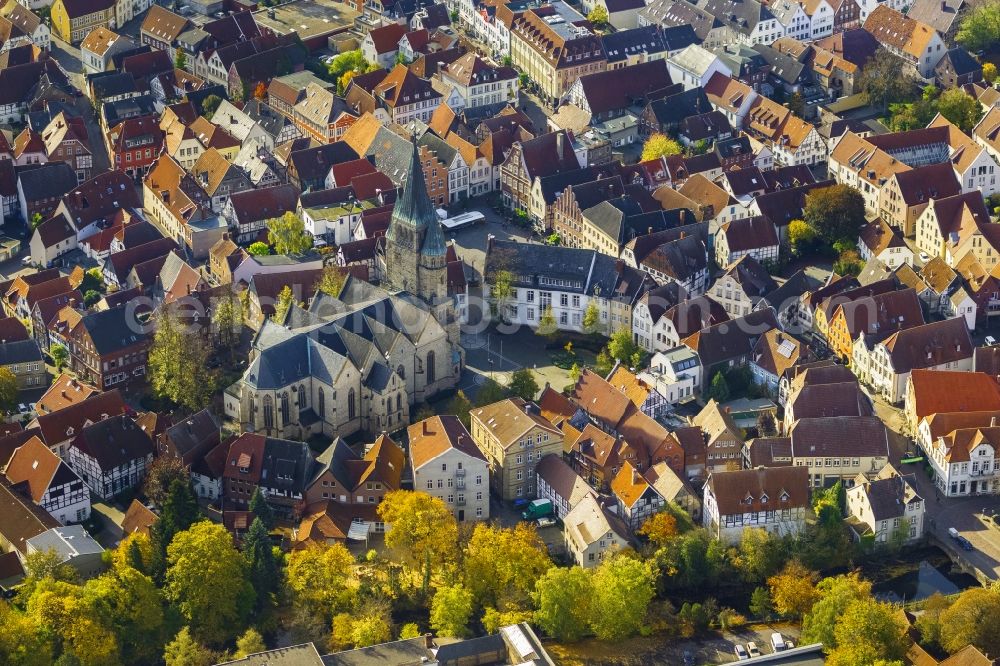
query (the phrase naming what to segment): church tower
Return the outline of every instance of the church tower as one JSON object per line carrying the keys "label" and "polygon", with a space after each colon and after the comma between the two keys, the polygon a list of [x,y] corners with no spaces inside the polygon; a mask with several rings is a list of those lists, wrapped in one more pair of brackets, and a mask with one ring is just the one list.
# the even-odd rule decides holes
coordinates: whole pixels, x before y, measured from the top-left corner
{"label": "church tower", "polygon": [[417,144],[413,140],[410,164],[402,191],[396,201],[386,235],[384,255],[385,267],[385,281],[390,289],[409,292],[423,300],[433,307],[450,301],[447,289],[446,239],[434,206],[428,195]]}

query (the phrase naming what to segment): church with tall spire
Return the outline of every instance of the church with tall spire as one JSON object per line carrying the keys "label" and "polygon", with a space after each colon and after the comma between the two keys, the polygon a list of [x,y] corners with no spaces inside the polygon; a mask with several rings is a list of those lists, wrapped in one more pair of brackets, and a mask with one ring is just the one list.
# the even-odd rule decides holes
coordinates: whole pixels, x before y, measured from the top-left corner
{"label": "church with tall spire", "polygon": [[384,274],[386,286],[393,290],[411,293],[433,307],[449,299],[447,283],[447,247],[443,228],[427,192],[418,146],[414,140],[412,146],[410,163],[402,190],[395,203],[385,240],[384,259]]}
{"label": "church with tall spire", "polygon": [[460,345],[460,330],[454,302],[448,290],[448,249],[444,231],[434,205],[428,194],[418,146],[415,138],[411,138],[411,151],[409,167],[405,175],[402,189],[396,200],[385,239],[384,247],[379,257],[383,288],[401,295],[407,294],[426,305],[435,318],[447,332],[457,363],[461,365],[464,357]]}

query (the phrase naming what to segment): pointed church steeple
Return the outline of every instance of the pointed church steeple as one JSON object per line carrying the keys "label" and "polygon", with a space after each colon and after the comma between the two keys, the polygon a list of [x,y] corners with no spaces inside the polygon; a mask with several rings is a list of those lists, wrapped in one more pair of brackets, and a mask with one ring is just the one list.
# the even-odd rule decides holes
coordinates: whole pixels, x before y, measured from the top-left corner
{"label": "pointed church steeple", "polygon": [[446,256],[446,245],[445,236],[434,206],[428,195],[417,144],[414,136],[411,140],[412,147],[410,163],[402,191],[395,203],[386,237],[388,242],[406,246],[426,257]]}
{"label": "pointed church steeple", "polygon": [[412,293],[429,303],[439,303],[447,298],[447,247],[444,232],[433,203],[428,194],[416,139],[412,136],[410,163],[402,189],[395,203],[386,235],[384,255],[385,281],[391,288]]}

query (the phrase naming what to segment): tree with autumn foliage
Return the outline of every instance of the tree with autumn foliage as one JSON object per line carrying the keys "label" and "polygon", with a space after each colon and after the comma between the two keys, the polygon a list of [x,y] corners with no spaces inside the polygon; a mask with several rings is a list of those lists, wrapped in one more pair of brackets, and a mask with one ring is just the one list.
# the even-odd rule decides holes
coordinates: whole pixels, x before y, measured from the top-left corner
{"label": "tree with autumn foliage", "polygon": [[638,534],[647,538],[654,544],[661,547],[671,539],[677,536],[679,532],[676,518],[670,512],[662,511],[653,515],[645,521],[638,531]]}
{"label": "tree with autumn foliage", "polygon": [[266,98],[267,94],[267,86],[262,82],[258,82],[254,90],[254,97],[258,100],[262,101]]}

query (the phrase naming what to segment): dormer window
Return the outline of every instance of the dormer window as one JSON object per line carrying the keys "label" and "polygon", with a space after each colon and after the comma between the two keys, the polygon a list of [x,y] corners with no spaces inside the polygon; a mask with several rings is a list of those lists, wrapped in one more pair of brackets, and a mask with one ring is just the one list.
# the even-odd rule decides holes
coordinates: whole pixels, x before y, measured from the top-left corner
{"label": "dormer window", "polygon": [[748,505],[752,504],[753,503],[753,499],[752,495],[748,494],[745,499],[744,502]]}
{"label": "dormer window", "polygon": [[760,500],[762,504],[766,504],[768,501],[768,497],[765,493],[764,495],[762,495]]}
{"label": "dormer window", "polygon": [[787,502],[789,500],[789,496],[786,492],[782,492],[780,496],[780,500],[783,502]]}

